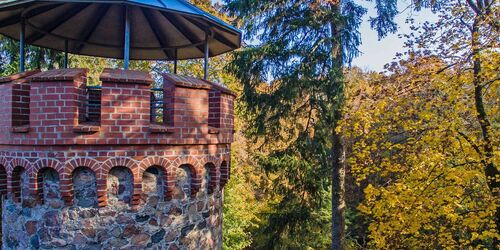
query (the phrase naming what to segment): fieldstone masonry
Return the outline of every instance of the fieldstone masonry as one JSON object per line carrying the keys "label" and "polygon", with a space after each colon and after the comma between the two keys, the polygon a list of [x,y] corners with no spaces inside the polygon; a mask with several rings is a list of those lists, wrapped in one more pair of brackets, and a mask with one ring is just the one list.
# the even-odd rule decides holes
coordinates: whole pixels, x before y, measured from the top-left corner
{"label": "fieldstone masonry", "polygon": [[[105,69],[100,78],[102,85],[100,91],[86,89],[86,69],[61,69],[43,72],[33,71],[0,79],[0,194],[2,198],[2,249],[220,249],[222,238],[222,190],[229,177],[230,145],[233,140],[233,108],[234,94],[221,85],[197,79],[164,74],[163,122],[151,121],[151,76],[146,72]],[[89,106],[88,103],[100,103],[100,107]]]}

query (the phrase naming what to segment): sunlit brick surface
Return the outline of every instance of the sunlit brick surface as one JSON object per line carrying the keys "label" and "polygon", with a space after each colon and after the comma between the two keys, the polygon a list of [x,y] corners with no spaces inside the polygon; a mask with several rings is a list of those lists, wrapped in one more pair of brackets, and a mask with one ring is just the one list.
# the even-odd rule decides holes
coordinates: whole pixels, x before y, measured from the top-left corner
{"label": "sunlit brick surface", "polygon": [[[29,72],[0,79],[0,193],[7,195],[2,208],[2,241],[4,249],[73,246],[77,249],[112,248],[136,248],[155,247],[167,249],[221,248],[221,211],[222,207],[221,190],[229,178],[230,144],[233,139],[233,106],[234,94],[222,86],[197,79],[168,75],[164,75],[164,118],[162,123],[152,123],[150,106],[152,78],[147,72],[105,69],[100,78],[102,87],[97,90],[87,90],[85,69],[62,69],[43,72]],[[89,106],[89,99],[98,106]]]}

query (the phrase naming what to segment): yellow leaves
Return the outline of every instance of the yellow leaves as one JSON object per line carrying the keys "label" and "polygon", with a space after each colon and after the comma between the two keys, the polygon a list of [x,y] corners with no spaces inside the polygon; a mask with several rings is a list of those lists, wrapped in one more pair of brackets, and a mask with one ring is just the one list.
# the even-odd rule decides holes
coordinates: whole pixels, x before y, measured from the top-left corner
{"label": "yellow leaves", "polygon": [[[481,159],[470,142],[475,143],[481,140],[473,112],[473,100],[469,98],[470,88],[464,84],[465,76],[451,77],[445,74],[433,75],[432,64],[415,62],[406,69],[404,74],[348,86],[347,116],[341,123],[339,127],[351,147],[347,160],[352,172],[358,183],[370,182],[364,189],[364,201],[356,208],[371,219],[369,228],[372,247],[388,249],[401,248],[419,249],[440,248],[453,249],[461,247],[476,246],[499,236],[494,221],[497,204],[486,184]],[[421,70],[418,65],[426,65]],[[459,132],[467,136],[466,140]]]}
{"label": "yellow leaves", "polygon": [[[378,248],[404,246],[414,248],[426,248],[425,245],[433,238],[437,237],[441,246],[457,244],[452,236],[459,231],[482,232],[492,219],[492,213],[470,213],[483,205],[475,203],[460,204],[463,198],[462,188],[440,182],[448,178],[436,179],[438,175],[424,178],[424,183],[416,188],[406,184],[417,184],[421,178],[421,173],[413,173],[419,176],[414,176],[411,172],[406,179],[383,188],[370,185],[365,189],[366,200],[357,209],[375,219],[370,228],[371,236],[374,240],[374,246]],[[484,237],[492,237],[487,232]],[[405,241],[409,238],[416,241]]]}

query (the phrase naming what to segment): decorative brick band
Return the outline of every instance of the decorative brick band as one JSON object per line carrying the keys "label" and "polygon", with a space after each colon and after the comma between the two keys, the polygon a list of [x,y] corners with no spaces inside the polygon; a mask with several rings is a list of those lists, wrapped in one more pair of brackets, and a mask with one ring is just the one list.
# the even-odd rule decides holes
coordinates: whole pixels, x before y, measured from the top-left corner
{"label": "decorative brick band", "polygon": [[[142,177],[145,171],[151,167],[158,167],[164,171],[164,200],[171,200],[176,180],[176,174],[175,169],[182,166],[188,167],[191,171],[191,195],[195,195],[200,190],[202,181],[201,174],[204,168],[208,170],[209,182],[208,187],[211,192],[220,186],[224,186],[223,179],[219,179],[219,168],[221,177],[227,176],[223,161],[215,156],[204,157],[199,160],[193,157],[178,157],[172,160],[162,157],[150,156],[138,162],[130,158],[124,157],[113,157],[101,162],[91,158],[74,158],[63,163],[55,159],[47,158],[39,159],[32,163],[25,159],[21,158],[13,158],[9,160],[6,158],[1,158],[0,173],[0,180],[4,180],[0,185],[0,192],[7,193],[7,186],[16,202],[20,202],[22,185],[21,175],[25,172],[29,175],[29,185],[30,195],[40,203],[43,203],[43,180],[41,173],[45,169],[52,169],[57,172],[60,180],[59,185],[61,197],[66,205],[70,206],[74,204],[73,200],[74,196],[72,179],[74,170],[80,167],[84,167],[89,169],[94,172],[96,177],[98,206],[102,207],[107,205],[107,198],[108,194],[107,181],[109,171],[115,167],[125,167],[129,169],[133,175],[133,198],[130,205],[138,205],[142,190]],[[9,172],[4,170],[3,164],[7,164],[15,169]],[[205,162],[202,166],[199,162]]]}

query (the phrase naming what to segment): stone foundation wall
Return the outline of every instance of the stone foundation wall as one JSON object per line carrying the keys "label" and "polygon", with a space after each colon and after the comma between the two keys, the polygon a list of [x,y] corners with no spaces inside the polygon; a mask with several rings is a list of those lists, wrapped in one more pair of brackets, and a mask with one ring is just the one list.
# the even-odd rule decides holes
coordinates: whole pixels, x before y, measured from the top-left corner
{"label": "stone foundation wall", "polygon": [[[127,151],[119,147],[97,146],[88,148],[81,146],[71,147],[39,148],[35,147],[30,150],[22,147],[12,150],[0,147],[0,167],[10,169],[23,161],[20,181],[21,193],[16,201],[14,193],[8,193],[2,205],[2,215],[3,249],[194,249],[220,249],[222,242],[222,188],[220,179],[222,163],[229,160],[229,149],[222,145],[216,148],[207,146],[191,147],[187,149],[180,146],[149,146],[140,151],[131,150]],[[37,158],[48,158],[73,171],[60,173],[51,167],[36,167]],[[64,179],[70,179],[73,187],[72,197],[73,205],[68,205],[62,198],[60,191]],[[107,205],[99,207],[98,186],[105,182]],[[104,150],[109,157],[94,157],[92,164],[71,166],[75,162],[85,162],[89,155],[94,155]],[[110,161],[115,162],[106,175],[102,168]],[[200,180],[199,189],[194,189],[196,178]],[[174,181],[170,191],[166,180]],[[125,167],[119,164],[126,161],[131,162]],[[179,156],[173,152],[184,152]],[[134,196],[139,200],[134,203]]]}
{"label": "stone foundation wall", "polygon": [[143,249],[220,249],[222,240],[222,209],[221,191],[208,192],[208,178],[204,178],[200,191],[192,197],[184,173],[180,173],[181,177],[176,184],[176,190],[173,199],[169,201],[164,201],[161,196],[155,193],[143,194],[141,198],[141,205],[136,209],[132,209],[129,205],[110,199],[109,205],[103,208],[74,206],[65,208],[61,202],[53,202],[29,208],[23,206],[10,200],[6,200],[2,206],[3,212],[2,216],[4,236],[3,243],[3,249]]}

